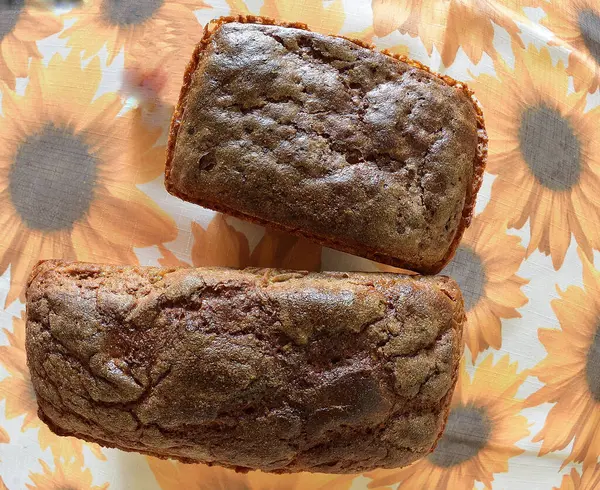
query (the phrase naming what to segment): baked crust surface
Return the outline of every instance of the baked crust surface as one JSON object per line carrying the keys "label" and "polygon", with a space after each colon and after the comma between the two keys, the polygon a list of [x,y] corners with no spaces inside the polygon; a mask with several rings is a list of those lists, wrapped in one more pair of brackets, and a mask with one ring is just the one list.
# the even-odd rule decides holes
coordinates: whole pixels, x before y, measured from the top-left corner
{"label": "baked crust surface", "polygon": [[377,52],[362,42],[310,32],[304,24],[278,24],[268,18],[251,17],[226,17],[208,25],[188,67],[171,128],[167,154],[166,187],[169,192],[185,200],[242,218],[303,236],[327,246],[406,269],[424,273],[438,273],[451,258],[470,219],[481,182],[487,151],[487,140],[481,110],[471,91],[462,83],[433,73],[416,61]]}
{"label": "baked crust surface", "polygon": [[463,301],[457,285],[450,278],[358,273],[309,273],[268,269],[174,269],[150,267],[121,267],[45,260],[34,269],[28,286],[26,346],[29,366],[42,420],[57,434],[74,436],[106,446],[189,462],[215,464],[243,471],[250,469],[278,472],[304,471],[349,473],[404,466],[430,453],[442,433],[457,376],[464,319]]}

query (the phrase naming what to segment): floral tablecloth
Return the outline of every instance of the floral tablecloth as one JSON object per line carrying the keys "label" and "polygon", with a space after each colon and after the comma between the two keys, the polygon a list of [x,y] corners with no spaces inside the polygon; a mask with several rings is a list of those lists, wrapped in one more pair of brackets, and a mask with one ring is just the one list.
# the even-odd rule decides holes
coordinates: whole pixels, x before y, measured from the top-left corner
{"label": "floral tablecloth", "polygon": [[[85,490],[100,489],[171,490],[363,489],[367,488],[436,489],[600,489],[600,271],[600,67],[600,3],[596,0],[372,0],[86,0],[82,1],[0,0],[0,437],[0,489]],[[437,71],[468,82],[483,104],[490,138],[489,162],[473,222],[446,273],[458,280],[464,292],[468,314],[465,353],[447,427],[435,453],[407,468],[356,475],[269,475],[258,472],[239,474],[216,467],[186,465],[123,452],[53,435],[38,418],[24,350],[24,287],[30,267],[39,259],[52,257],[114,263],[269,266],[317,270],[384,270],[388,268],[184,203],[166,194],[162,177],[167,129],[186,63],[205,23],[228,13],[249,13],[308,23],[314,30],[355,37],[421,61]]]}

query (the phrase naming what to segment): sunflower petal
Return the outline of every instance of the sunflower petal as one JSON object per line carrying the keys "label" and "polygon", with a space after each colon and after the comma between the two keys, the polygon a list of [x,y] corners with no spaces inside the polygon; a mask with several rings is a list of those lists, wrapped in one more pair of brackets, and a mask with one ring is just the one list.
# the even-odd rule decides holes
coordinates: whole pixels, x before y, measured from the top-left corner
{"label": "sunflower petal", "polygon": [[9,35],[0,42],[0,54],[4,60],[8,67],[15,77],[27,77],[28,60],[29,56],[27,50],[26,45],[20,41]]}
{"label": "sunflower petal", "polygon": [[127,191],[119,192],[124,198],[117,197],[103,190],[98,190],[89,211],[88,222],[93,229],[120,248],[129,249],[133,247],[145,247],[171,241],[176,238],[177,232],[173,219],[169,216],[143,193],[135,187],[130,187]]}

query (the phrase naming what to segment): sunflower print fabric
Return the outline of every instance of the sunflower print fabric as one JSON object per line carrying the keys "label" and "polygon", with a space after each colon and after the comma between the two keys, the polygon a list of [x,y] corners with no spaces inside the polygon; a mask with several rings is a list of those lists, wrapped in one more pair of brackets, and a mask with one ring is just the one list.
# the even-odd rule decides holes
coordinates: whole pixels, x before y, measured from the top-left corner
{"label": "sunflower print fabric", "polygon": [[[7,0],[0,0],[0,490],[130,490],[341,490],[392,489],[428,490],[519,489],[600,490],[600,3],[593,0]],[[434,452],[409,467],[353,475],[236,473],[226,469],[155,459],[55,435],[39,419],[26,359],[24,293],[30,268],[40,259],[57,258],[123,264],[178,266],[282,267],[309,270],[386,270],[390,268],[182,202],[166,194],[162,181],[167,130],[189,56],[209,19],[232,14],[253,14],[306,23],[315,31],[357,38],[422,62],[436,71],[467,82],[483,105],[490,140],[488,165],[472,222],[445,273],[455,278],[463,291],[466,309],[465,350],[446,428]]]}

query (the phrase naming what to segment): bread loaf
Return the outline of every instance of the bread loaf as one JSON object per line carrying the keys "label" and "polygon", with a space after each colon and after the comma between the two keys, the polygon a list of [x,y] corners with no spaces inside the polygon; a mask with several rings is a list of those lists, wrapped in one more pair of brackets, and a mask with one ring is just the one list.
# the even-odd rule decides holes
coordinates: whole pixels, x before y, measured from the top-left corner
{"label": "bread loaf", "polygon": [[404,466],[431,452],[443,429],[457,375],[464,317],[462,297],[456,284],[448,277],[422,277],[372,273],[310,273],[269,269],[234,270],[221,268],[179,269],[148,267],[120,267],[45,260],[33,270],[27,292],[26,348],[31,376],[38,401],[40,417],[56,434],[74,436],[106,446],[189,462],[216,464],[241,470],[256,469],[273,472],[309,471],[341,473]]}
{"label": "bread loaf", "polygon": [[166,187],[169,192],[187,201],[312,239],[327,246],[420,273],[437,273],[448,263],[469,223],[484,170],[487,142],[480,106],[466,86],[447,77],[438,76],[414,61],[377,52],[360,42],[311,32],[302,24],[277,25],[269,19],[250,17],[225,18],[209,25],[190,62],[172,122],[166,164]]}

